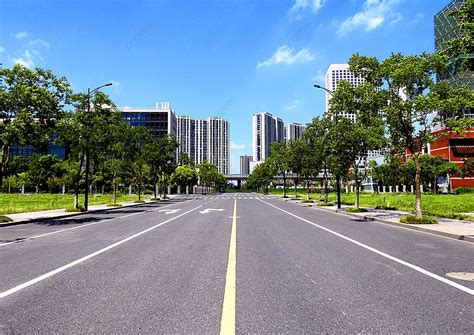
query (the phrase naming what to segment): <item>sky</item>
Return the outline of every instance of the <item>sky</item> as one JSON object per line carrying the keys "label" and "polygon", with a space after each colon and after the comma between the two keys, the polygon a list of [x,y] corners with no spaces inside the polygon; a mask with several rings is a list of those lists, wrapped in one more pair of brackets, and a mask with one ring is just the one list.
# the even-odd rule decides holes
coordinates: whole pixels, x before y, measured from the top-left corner
{"label": "sky", "polygon": [[177,115],[189,115],[195,118],[221,116],[230,122],[232,153],[232,173],[239,173],[239,155],[252,154],[252,113],[268,112],[283,119],[285,123],[294,122],[305,124],[325,111],[325,92],[313,88],[314,83],[325,85],[324,74],[331,63],[346,63],[353,53],[385,59],[392,53],[415,54],[434,51],[433,15],[447,5],[450,0],[163,0],[135,1],[113,0],[102,1],[52,0],[0,0],[0,62],[4,68],[19,63],[31,68],[38,67],[50,69],[57,75],[66,77],[77,93],[111,81],[115,85],[102,89],[110,96],[117,106],[154,107],[157,101],[168,101]]}

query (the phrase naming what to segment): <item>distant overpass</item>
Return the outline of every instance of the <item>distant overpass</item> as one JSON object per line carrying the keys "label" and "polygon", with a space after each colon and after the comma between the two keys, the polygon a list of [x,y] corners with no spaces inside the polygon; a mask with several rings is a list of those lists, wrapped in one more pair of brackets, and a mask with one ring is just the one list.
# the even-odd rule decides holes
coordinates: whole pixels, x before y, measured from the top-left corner
{"label": "distant overpass", "polygon": [[[248,179],[249,175],[243,174],[230,174],[228,175],[224,175],[225,179],[228,181],[237,181],[237,187],[242,190],[242,181],[246,181]],[[297,179],[301,181],[305,179],[301,177],[302,176],[295,174],[291,173],[286,175],[286,179],[289,180],[295,180]],[[311,178],[311,180],[317,180],[321,181],[325,178],[324,177],[323,173],[320,173],[320,174],[316,176]],[[283,179],[283,175],[275,175],[273,178],[274,181],[282,181]],[[328,173],[328,179],[330,179],[332,175]]]}

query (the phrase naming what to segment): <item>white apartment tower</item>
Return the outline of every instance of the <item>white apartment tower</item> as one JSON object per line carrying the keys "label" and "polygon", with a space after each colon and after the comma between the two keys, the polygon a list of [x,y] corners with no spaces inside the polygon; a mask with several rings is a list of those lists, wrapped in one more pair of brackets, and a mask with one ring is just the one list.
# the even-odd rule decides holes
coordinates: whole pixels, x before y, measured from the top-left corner
{"label": "white apartment tower", "polygon": [[264,112],[262,113],[257,113],[252,115],[253,129],[253,162],[262,161],[270,156],[270,147],[273,142],[283,142],[285,134],[283,121],[280,118],[274,117],[270,113]]}
{"label": "white apartment tower", "polygon": [[[356,76],[350,72],[348,64],[331,64],[328,69],[326,73],[326,88],[332,91],[336,91],[339,81],[344,80],[352,84],[353,86],[357,86],[365,82],[365,79],[359,76]],[[356,114],[353,113],[338,112],[338,115],[345,116],[355,122]],[[326,114],[329,110],[329,103],[331,96],[327,91],[326,93]]]}
{"label": "white apartment tower", "polygon": [[179,144],[179,152],[183,152],[187,153],[191,160],[196,164],[206,161],[216,165],[220,173],[226,174],[230,173],[230,131],[229,122],[219,117],[210,117],[205,120],[199,119],[193,119],[188,116],[177,116],[177,122],[178,126],[177,137]]}
{"label": "white apartment tower", "polygon": [[289,123],[285,125],[285,141],[287,142],[298,139],[303,137],[303,133],[305,129],[305,127],[298,123]]}

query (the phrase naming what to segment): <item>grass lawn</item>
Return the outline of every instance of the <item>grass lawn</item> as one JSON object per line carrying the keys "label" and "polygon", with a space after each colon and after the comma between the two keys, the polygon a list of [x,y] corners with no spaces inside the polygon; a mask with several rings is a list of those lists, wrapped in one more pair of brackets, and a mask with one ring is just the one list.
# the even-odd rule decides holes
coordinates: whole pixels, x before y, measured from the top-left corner
{"label": "grass lawn", "polygon": [[[70,194],[63,195],[61,194],[2,194],[0,196],[0,215],[27,212],[46,210],[72,208],[74,201],[74,195]],[[107,194],[101,195],[89,195],[89,204],[92,205],[112,203],[112,194]],[[138,195],[129,195],[117,194],[117,202],[132,201],[138,200]],[[84,200],[84,195],[79,195],[79,204],[82,205]]]}
{"label": "grass lawn", "polygon": [[[446,195],[441,194],[437,195],[427,194],[422,194],[422,214],[448,218],[459,218],[460,213],[474,213],[474,193],[466,193],[464,194],[454,195],[450,194]],[[414,211],[415,198],[414,194],[401,193],[395,194],[387,194],[362,193],[360,196],[360,206],[371,208],[382,208],[395,209],[410,212]],[[341,203],[348,205],[354,205],[355,201],[355,193],[345,194],[344,192],[341,196]],[[329,196],[329,201],[335,203],[337,202],[336,194],[332,192]],[[321,200],[321,194],[310,194],[310,199]],[[271,193],[276,194],[283,194],[283,190],[272,190]],[[307,195],[300,191],[298,195],[304,199]],[[293,190],[290,194],[294,195]]]}

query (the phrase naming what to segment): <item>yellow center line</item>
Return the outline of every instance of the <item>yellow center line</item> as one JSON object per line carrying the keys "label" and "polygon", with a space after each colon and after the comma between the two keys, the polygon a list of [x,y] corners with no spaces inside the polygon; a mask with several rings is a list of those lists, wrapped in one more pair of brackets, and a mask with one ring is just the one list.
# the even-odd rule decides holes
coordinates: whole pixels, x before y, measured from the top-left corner
{"label": "yellow center line", "polygon": [[232,222],[231,235],[227,268],[223,306],[221,322],[220,334],[235,334],[235,312],[236,290],[236,235],[237,213],[237,202],[235,198],[234,203],[234,208]]}

